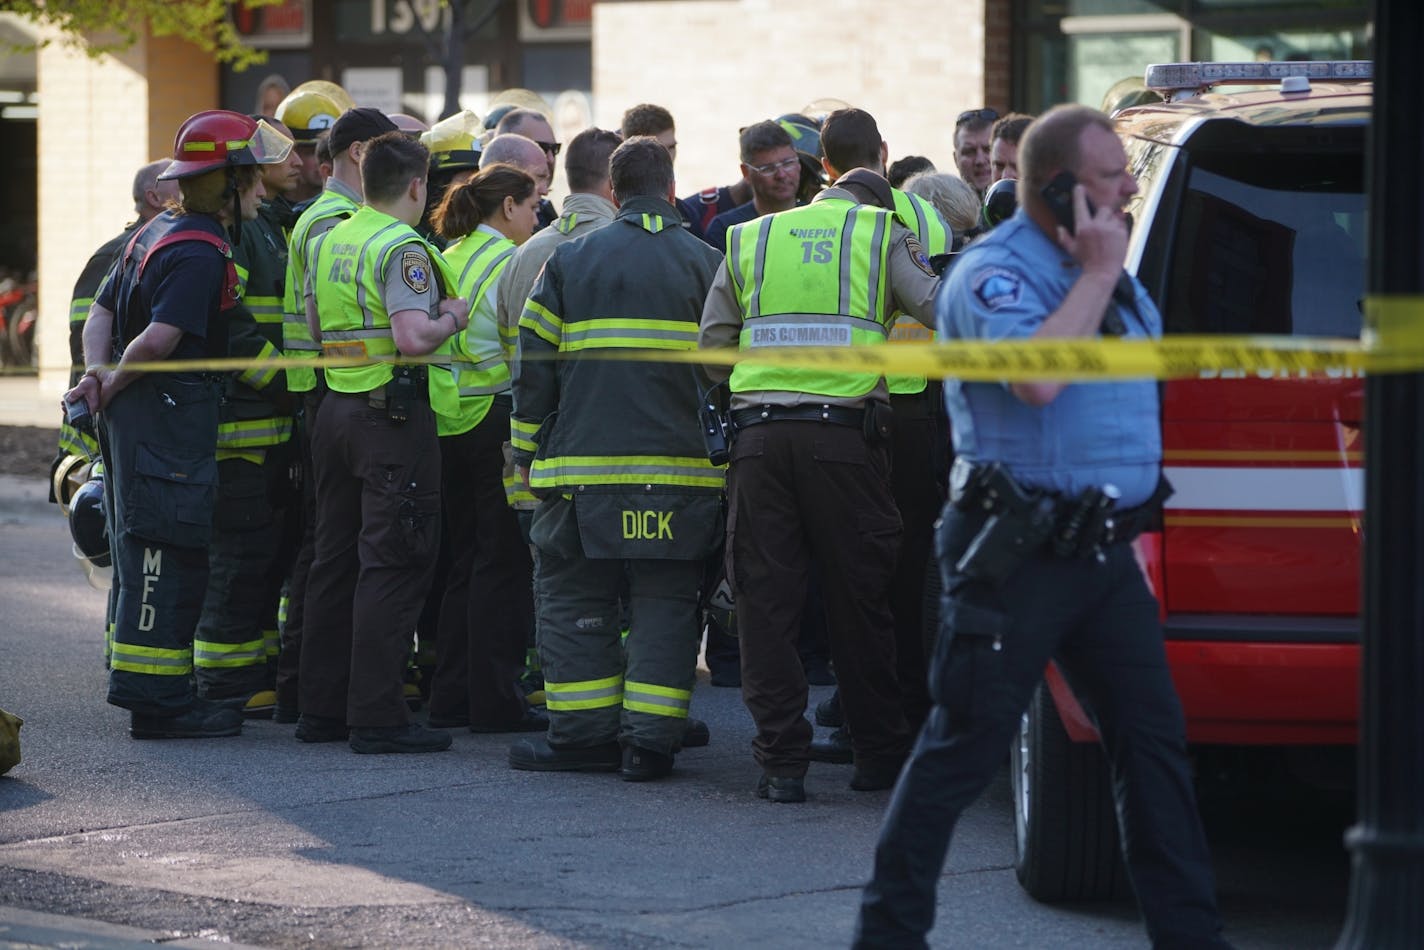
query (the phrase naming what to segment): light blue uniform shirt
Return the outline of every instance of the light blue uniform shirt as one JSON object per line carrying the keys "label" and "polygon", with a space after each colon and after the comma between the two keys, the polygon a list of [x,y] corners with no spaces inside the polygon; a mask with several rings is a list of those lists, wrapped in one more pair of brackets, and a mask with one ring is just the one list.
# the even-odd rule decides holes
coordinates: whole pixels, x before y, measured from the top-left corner
{"label": "light blue uniform shirt", "polygon": [[[944,391],[957,455],[979,462],[1001,462],[1020,485],[1076,496],[1089,488],[1112,484],[1120,491],[1119,510],[1142,504],[1153,494],[1160,473],[1161,453],[1158,384],[1150,380],[1072,384],[1047,406],[1033,407],[1014,396],[1006,383],[969,383],[947,378]],[[939,332],[947,339],[1028,339],[1058,307],[1080,275],[1082,268],[1020,209],[1011,219],[962,252],[936,296],[935,309]],[[1122,314],[1127,338],[1159,337],[1162,317],[1134,277],[1135,307],[1109,302]]]}

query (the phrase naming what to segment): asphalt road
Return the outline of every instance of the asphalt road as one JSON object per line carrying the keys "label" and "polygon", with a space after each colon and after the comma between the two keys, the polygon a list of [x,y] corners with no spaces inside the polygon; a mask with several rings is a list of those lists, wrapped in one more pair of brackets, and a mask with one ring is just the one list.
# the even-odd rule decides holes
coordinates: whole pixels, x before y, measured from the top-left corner
{"label": "asphalt road", "polygon": [[[132,946],[155,940],[198,946],[213,940],[267,946],[726,947],[819,948],[847,945],[879,818],[889,794],[850,792],[848,766],[813,765],[805,806],[772,805],[753,797],[752,724],[736,691],[698,685],[693,711],[712,725],[712,745],[681,754],[671,780],[634,786],[612,776],[515,773],[505,766],[506,737],[456,733],[453,751],[425,756],[356,756],[340,745],[307,746],[293,741],[292,727],[257,721],[234,740],[135,742],[126,737],[126,714],[105,704],[101,651],[104,596],[87,585],[70,554],[64,524],[39,480],[0,476],[0,705],[23,717],[24,762],[0,781],[0,945]],[[1350,814],[1340,803],[1286,785],[1210,790],[1205,799],[1229,935],[1240,948],[1322,948],[1332,945],[1342,921],[1349,869],[1339,840]],[[1146,940],[1131,902],[1051,907],[1025,897],[1014,879],[1008,781],[1002,775],[960,825],[941,887],[935,947],[1145,947]]]}

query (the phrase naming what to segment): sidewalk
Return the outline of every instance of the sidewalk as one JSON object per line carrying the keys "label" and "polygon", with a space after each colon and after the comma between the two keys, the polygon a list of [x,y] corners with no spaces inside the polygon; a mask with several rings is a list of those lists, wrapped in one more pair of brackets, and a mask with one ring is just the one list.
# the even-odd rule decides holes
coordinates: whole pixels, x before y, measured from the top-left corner
{"label": "sidewalk", "polygon": [[61,386],[43,386],[39,376],[27,375],[0,375],[0,425],[17,426],[35,426],[47,428],[59,428],[59,403],[63,390]]}

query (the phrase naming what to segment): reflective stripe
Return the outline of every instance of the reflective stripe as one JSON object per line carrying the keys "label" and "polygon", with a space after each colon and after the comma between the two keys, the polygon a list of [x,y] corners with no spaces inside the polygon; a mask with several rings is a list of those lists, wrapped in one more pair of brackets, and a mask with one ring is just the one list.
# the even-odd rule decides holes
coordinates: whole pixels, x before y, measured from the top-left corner
{"label": "reflective stripe", "polygon": [[751,338],[747,345],[751,348],[766,347],[829,346],[849,346],[853,343],[851,325],[813,320],[804,322],[760,320],[750,330]]}
{"label": "reflective stripe", "polygon": [[577,220],[578,216],[576,212],[571,212],[560,217],[554,224],[555,229],[560,232],[567,235],[577,226]]}
{"label": "reflective stripe", "polygon": [[88,313],[94,301],[93,297],[82,297],[78,298],[74,298],[71,303],[70,318],[70,323],[81,322],[87,319]]}
{"label": "reflective stripe", "polygon": [[622,704],[623,694],[623,678],[621,674],[601,679],[564,683],[545,682],[546,708],[553,710],[579,710],[614,707]]}
{"label": "reflective stripe", "polygon": [[667,227],[666,220],[660,215],[644,213],[640,215],[639,226],[651,233],[656,234]]}
{"label": "reflective stripe", "polygon": [[276,629],[263,629],[263,636],[267,658],[270,659],[274,658],[280,653],[280,632]]}
{"label": "reflective stripe", "polygon": [[256,323],[269,325],[282,323],[283,318],[282,302],[277,298],[272,296],[258,296],[254,295],[243,298],[243,303],[250,313]]}
{"label": "reflective stripe", "polygon": [[74,428],[67,423],[61,423],[58,446],[60,450],[68,454],[83,456],[96,456],[99,452],[98,442],[95,437]]}
{"label": "reflective stripe", "polygon": [[563,325],[562,319],[542,305],[531,299],[527,301],[519,321],[519,327],[528,328],[550,344],[558,346],[561,340]]}
{"label": "reflective stripe", "polygon": [[235,460],[248,462],[260,466],[265,461],[266,453],[262,448],[241,450],[218,448],[215,455],[217,462]]}
{"label": "reflective stripe", "polygon": [[192,656],[194,665],[199,668],[235,668],[265,664],[267,656],[265,638],[237,644],[221,643],[197,640],[195,637]]}
{"label": "reflective stripe", "polygon": [[272,384],[281,368],[270,362],[281,358],[281,352],[271,343],[264,340],[260,353],[253,359],[265,361],[264,363],[248,367],[238,373],[237,378],[248,385],[256,389],[263,389]]}
{"label": "reflective stripe", "polygon": [[187,649],[171,649],[123,643],[114,639],[111,649],[110,668],[115,670],[156,675],[181,676],[190,674],[193,668],[191,651]]}
{"label": "reflective stripe", "polygon": [[602,348],[634,348],[684,350],[697,348],[698,324],[693,321],[644,319],[608,318],[576,321],[564,323],[560,350],[565,352]]}
{"label": "reflective stripe", "polygon": [[628,681],[625,685],[623,705],[625,709],[651,714],[675,718],[687,718],[690,710],[691,691],[656,685]]}
{"label": "reflective stripe", "polygon": [[271,417],[260,419],[223,422],[218,425],[217,446],[221,449],[234,449],[276,445],[284,443],[290,439],[293,423],[291,417]]}
{"label": "reflective stripe", "polygon": [[630,484],[671,485],[685,487],[721,488],[725,480],[725,468],[713,466],[706,458],[665,456],[572,456],[535,459],[531,469],[530,483],[532,488],[550,488],[570,484]]}
{"label": "reflective stripe", "polygon": [[514,449],[531,453],[537,450],[537,446],[534,440],[542,423],[511,417],[510,423],[511,429],[511,444]]}
{"label": "reflective stripe", "polygon": [[507,506],[518,509],[521,505],[533,508],[539,504],[539,499],[529,490],[524,487],[523,481],[516,471],[504,476],[502,480]]}

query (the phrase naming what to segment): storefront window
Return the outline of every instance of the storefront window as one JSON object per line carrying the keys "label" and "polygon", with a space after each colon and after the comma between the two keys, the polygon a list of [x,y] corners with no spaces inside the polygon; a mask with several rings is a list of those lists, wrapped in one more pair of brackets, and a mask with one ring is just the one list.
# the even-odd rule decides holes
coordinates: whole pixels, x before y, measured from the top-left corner
{"label": "storefront window", "polygon": [[1064,101],[1098,106],[1107,87],[1127,76],[1140,76],[1152,62],[1322,59],[1366,59],[1370,57],[1369,7],[1365,0],[1071,0],[1018,0],[1015,10],[1015,81],[1012,106],[1035,114]]}

